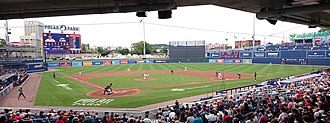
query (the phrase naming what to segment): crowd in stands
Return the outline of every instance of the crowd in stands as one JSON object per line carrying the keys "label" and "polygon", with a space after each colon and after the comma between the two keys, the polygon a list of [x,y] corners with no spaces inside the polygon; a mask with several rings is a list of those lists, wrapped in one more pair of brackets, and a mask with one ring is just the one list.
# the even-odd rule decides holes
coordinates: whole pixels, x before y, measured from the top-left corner
{"label": "crowd in stands", "polygon": [[98,116],[100,115],[96,112],[92,111],[91,112],[85,111],[76,111],[70,110],[68,111],[64,110],[60,110],[56,111],[52,109],[51,109],[47,111],[41,111],[38,113],[33,113],[28,109],[22,109],[17,111],[9,110],[11,109],[6,109],[2,112],[0,112],[0,123],[32,123],[128,123],[126,122],[133,123],[149,123],[153,122],[148,118],[148,114],[142,118],[142,116],[135,116],[132,114],[128,115],[124,113],[120,115],[117,113],[108,113],[102,116]]}
{"label": "crowd in stands", "polygon": [[[30,112],[29,110],[22,110],[16,111],[6,110],[0,113],[0,123],[9,123],[21,121],[31,122],[32,121],[39,123],[43,122],[60,123],[132,123],[149,123],[153,122],[162,123],[234,123],[325,123],[330,122],[330,89],[329,76],[322,71],[321,76],[306,79],[293,83],[283,85],[271,86],[266,86],[254,89],[242,94],[224,96],[223,99],[219,99],[210,101],[204,101],[188,104],[180,104],[177,100],[174,105],[161,108],[159,108],[155,115],[151,115],[153,120],[149,119],[149,113],[147,113],[143,116],[128,115],[125,113],[120,115],[115,113],[107,113],[103,116],[99,116],[99,114],[95,112],[77,111],[68,111],[60,110],[56,111],[52,110],[46,111],[41,111],[35,114]],[[294,78],[291,76],[287,78]]]}

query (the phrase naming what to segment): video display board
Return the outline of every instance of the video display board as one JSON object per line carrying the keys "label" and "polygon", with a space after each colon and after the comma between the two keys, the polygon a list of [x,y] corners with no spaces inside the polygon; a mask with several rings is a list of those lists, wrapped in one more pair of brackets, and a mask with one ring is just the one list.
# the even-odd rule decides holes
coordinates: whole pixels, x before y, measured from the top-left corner
{"label": "video display board", "polygon": [[169,43],[169,57],[172,58],[204,58],[205,56],[205,41],[172,41],[170,42]]}
{"label": "video display board", "polygon": [[48,54],[80,54],[81,52],[81,35],[79,34],[66,34],[48,33],[43,33],[43,48],[45,53]]}

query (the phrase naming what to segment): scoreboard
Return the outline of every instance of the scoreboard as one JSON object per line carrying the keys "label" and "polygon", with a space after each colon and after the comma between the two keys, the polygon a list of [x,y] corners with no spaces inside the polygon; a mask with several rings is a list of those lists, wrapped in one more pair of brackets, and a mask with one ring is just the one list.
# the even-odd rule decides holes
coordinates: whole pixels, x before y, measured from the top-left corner
{"label": "scoreboard", "polygon": [[81,52],[81,35],[79,34],[67,34],[49,33],[43,33],[43,48],[45,53],[48,54],[80,54]]}
{"label": "scoreboard", "polygon": [[169,42],[169,57],[172,58],[205,58],[205,41],[173,41]]}

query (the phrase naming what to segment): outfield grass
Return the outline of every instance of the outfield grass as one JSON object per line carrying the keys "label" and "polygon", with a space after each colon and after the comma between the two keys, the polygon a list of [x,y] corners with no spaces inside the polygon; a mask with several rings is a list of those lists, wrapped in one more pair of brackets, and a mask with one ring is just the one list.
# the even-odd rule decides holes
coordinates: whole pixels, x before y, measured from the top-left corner
{"label": "outfield grass", "polygon": [[[252,79],[230,80],[223,82],[207,83],[203,83],[196,85],[189,85],[177,87],[172,87],[148,90],[144,90],[133,96],[115,98],[111,103],[99,105],[102,107],[131,108],[177,99],[195,95],[208,93],[219,89],[230,88],[252,84],[260,83],[260,81],[280,77],[305,73],[312,71],[313,69],[321,69],[325,67],[314,66],[300,66],[276,65],[246,64],[221,64],[199,63],[184,63],[178,64],[132,64],[122,65],[100,66],[69,67],[65,68],[61,68],[56,71],[56,79],[59,83],[53,80],[51,72],[42,73],[41,81],[36,100],[35,105],[40,106],[72,106],[72,103],[80,99],[93,99],[85,94],[96,89],[64,77],[73,74],[78,74],[80,70],[83,73],[96,73],[105,72],[126,71],[129,67],[132,71],[143,70],[183,70],[185,66],[190,70],[209,71],[230,72],[234,73],[238,72],[244,74],[252,74],[257,71],[258,75],[258,80],[257,82]],[[140,75],[134,75],[98,78],[90,79],[92,81],[103,86],[108,83],[109,80],[114,83],[114,87],[123,87],[138,88],[177,83],[182,83],[192,81],[204,81],[205,78],[194,77],[181,75],[174,75],[173,80],[169,80],[167,76],[154,74],[155,78],[163,81],[147,81],[140,83],[132,82],[131,84],[129,81],[138,76],[143,77]],[[178,92],[170,90],[175,88],[197,88],[191,90]],[[67,90],[57,85],[59,84],[69,84],[68,86],[74,90]],[[195,87],[205,87],[203,88],[198,88]]]}

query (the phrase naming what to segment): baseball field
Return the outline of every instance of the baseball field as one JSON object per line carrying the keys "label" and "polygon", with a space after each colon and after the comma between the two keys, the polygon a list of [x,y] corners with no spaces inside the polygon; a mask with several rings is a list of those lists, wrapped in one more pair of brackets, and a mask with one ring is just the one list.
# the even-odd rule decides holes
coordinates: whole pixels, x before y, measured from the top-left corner
{"label": "baseball field", "polygon": [[[139,107],[171,100],[209,93],[217,90],[253,84],[258,84],[262,81],[274,78],[307,73],[315,69],[322,69],[322,67],[306,66],[274,65],[246,64],[221,64],[199,63],[166,63],[162,64],[130,64],[120,65],[98,66],[69,67],[54,69],[47,72],[41,73],[41,81],[38,90],[34,106],[68,106],[91,107],[131,108]],[[110,95],[107,94],[103,95],[103,88],[110,83],[113,83],[112,88],[114,92]],[[224,79],[219,79],[215,77],[215,71],[221,72]],[[254,81],[253,76],[254,72],[257,72],[257,81]],[[148,78],[143,80],[143,74],[149,74]],[[237,72],[243,76],[238,80]],[[174,74],[171,74],[170,70],[174,70]],[[184,71],[185,66],[188,70]],[[131,72],[126,71],[130,68]],[[55,72],[55,78],[52,76]],[[78,75],[81,71],[82,75]]]}

